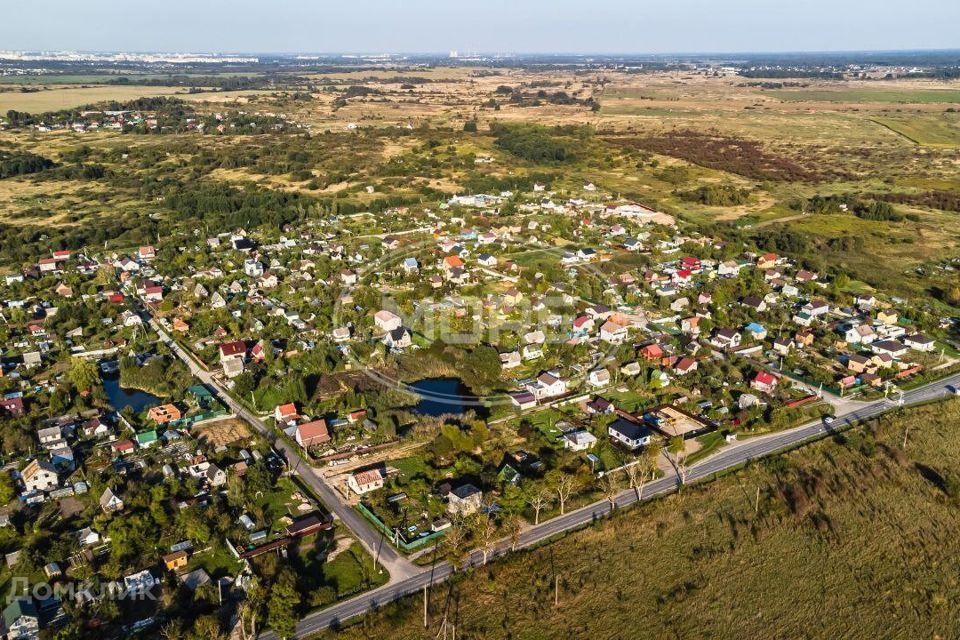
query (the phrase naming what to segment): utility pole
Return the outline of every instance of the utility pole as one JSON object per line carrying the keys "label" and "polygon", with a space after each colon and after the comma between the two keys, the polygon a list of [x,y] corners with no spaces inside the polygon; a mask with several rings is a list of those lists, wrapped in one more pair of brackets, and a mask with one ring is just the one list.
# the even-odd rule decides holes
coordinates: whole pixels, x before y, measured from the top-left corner
{"label": "utility pole", "polygon": [[424,628],[428,628],[428,585],[424,585],[423,590],[423,620]]}
{"label": "utility pole", "polygon": [[555,576],[555,607],[558,607],[559,603],[559,574]]}
{"label": "utility pole", "polygon": [[755,515],[757,515],[759,510],[760,491],[760,487],[758,486],[757,486],[755,502]]}

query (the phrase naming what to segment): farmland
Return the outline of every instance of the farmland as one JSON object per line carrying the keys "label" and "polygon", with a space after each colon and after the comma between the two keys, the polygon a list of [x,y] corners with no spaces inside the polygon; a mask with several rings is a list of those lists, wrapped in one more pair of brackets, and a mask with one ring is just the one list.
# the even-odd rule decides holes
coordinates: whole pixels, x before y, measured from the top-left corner
{"label": "farmland", "polygon": [[17,89],[0,92],[0,113],[5,113],[9,110],[37,113],[67,109],[109,100],[121,101],[136,98],[175,95],[185,91],[171,88],[153,87],[99,86],[65,86],[50,87],[26,92]]}

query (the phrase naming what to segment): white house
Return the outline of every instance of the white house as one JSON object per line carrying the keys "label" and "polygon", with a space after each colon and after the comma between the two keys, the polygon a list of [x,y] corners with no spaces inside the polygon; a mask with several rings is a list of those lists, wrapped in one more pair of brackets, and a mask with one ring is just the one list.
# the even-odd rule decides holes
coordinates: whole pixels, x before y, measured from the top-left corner
{"label": "white house", "polygon": [[652,439],[652,431],[646,426],[620,417],[608,426],[608,435],[620,442],[632,450],[634,450],[642,446],[649,445]]}
{"label": "white house", "polygon": [[376,490],[384,486],[384,479],[379,469],[371,469],[369,470],[356,472],[348,477],[348,485],[351,490],[360,495]]}
{"label": "white house", "polygon": [[605,368],[592,370],[588,375],[588,382],[595,387],[603,387],[609,385],[611,381],[611,377],[609,371]]}
{"label": "white house", "polygon": [[564,395],[567,391],[567,383],[557,375],[551,372],[544,372],[532,383],[526,387],[539,400]]}
{"label": "white house", "polygon": [[921,334],[915,334],[913,335],[904,337],[904,343],[906,346],[918,351],[927,352],[933,351],[935,347],[935,341],[928,336]]}
{"label": "white house", "polygon": [[627,338],[627,329],[624,325],[610,321],[606,321],[601,327],[600,332],[600,339],[612,345],[616,345],[623,344]]}
{"label": "white house", "polygon": [[597,439],[591,432],[584,430],[578,430],[565,433],[563,439],[564,448],[573,451],[582,451],[590,449],[596,444]]}
{"label": "white house", "polygon": [[377,328],[384,332],[392,331],[401,327],[402,325],[402,319],[397,315],[387,310],[380,310],[374,314],[374,322]]}
{"label": "white house", "polygon": [[45,492],[50,491],[59,487],[59,482],[56,468],[50,463],[44,460],[34,459],[24,469],[21,473],[21,478],[27,491],[32,492],[38,491]]}

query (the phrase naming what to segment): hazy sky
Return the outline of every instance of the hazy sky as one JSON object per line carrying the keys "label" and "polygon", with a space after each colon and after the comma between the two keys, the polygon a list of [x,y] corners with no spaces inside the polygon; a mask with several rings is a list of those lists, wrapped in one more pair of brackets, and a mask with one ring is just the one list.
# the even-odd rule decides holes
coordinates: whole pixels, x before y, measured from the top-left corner
{"label": "hazy sky", "polygon": [[535,52],[652,53],[689,52],[882,50],[929,48],[960,48],[960,0],[625,0],[325,0],[163,0],[159,2],[118,2],[114,0],[48,0],[11,3],[0,21],[0,50],[95,50],[226,52],[445,52],[449,50],[516,53]]}

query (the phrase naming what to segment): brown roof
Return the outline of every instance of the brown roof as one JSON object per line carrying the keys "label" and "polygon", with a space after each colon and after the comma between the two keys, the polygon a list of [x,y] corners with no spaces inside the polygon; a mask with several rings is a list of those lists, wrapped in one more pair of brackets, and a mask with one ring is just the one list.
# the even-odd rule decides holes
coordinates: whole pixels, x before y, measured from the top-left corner
{"label": "brown roof", "polygon": [[301,442],[308,446],[314,444],[326,442],[330,440],[328,429],[325,420],[321,419],[297,426],[297,433],[299,434]]}

